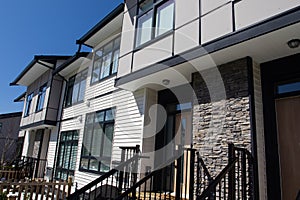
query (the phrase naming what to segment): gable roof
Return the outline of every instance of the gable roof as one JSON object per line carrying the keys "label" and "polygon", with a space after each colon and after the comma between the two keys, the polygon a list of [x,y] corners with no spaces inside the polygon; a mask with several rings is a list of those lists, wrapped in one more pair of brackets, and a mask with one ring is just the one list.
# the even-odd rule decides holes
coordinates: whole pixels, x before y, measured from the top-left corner
{"label": "gable roof", "polygon": [[17,77],[14,81],[10,83],[10,86],[21,85],[27,86],[29,85],[41,75],[47,71],[49,69],[54,69],[57,60],[65,60],[69,58],[70,56],[47,55],[46,55],[35,55],[34,58],[27,66]]}
{"label": "gable roof", "polygon": [[[113,24],[111,28],[113,32],[115,28],[116,30],[121,27],[122,26],[122,22],[124,9],[124,3],[121,3],[112,11],[99,22],[91,29],[79,39],[76,42],[76,44],[82,44],[90,47],[94,47],[96,44],[92,41],[94,37],[97,37],[97,34],[98,32],[109,24]],[[119,25],[120,27],[119,27],[115,25]],[[109,33],[108,36],[110,36]]]}

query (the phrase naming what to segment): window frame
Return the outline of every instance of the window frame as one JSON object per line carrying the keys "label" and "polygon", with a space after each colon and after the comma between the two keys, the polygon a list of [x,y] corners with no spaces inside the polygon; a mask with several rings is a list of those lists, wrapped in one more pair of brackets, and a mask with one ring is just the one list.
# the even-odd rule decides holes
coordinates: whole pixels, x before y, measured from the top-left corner
{"label": "window frame", "polygon": [[[36,112],[42,111],[44,106],[45,100],[47,89],[47,83],[45,83],[45,84],[41,86],[38,93],[38,97],[36,107]],[[43,97],[42,101],[41,103],[41,99]]]}
{"label": "window frame", "polygon": [[[105,173],[110,170],[110,168],[113,144],[114,137],[115,123],[115,118],[114,114],[115,110],[115,106],[111,108],[105,109],[90,113],[87,113],[86,116],[84,131],[82,142],[81,153],[80,158],[79,171],[89,172],[98,174],[102,174]],[[111,149],[110,156],[108,157],[104,155],[104,139],[107,134],[105,133],[105,129],[108,125],[113,127],[112,133],[111,144]],[[99,156],[92,155],[92,150],[95,133],[95,128],[99,129],[99,125],[102,130],[101,140],[101,144],[99,144]],[[108,160],[109,158],[109,165],[107,170],[102,170],[101,165],[103,164],[102,160]],[[88,155],[84,155],[85,147],[84,149],[84,144],[86,144],[86,138],[90,139],[89,146],[88,145],[89,150],[87,150]],[[100,113],[104,113],[103,117],[103,121],[100,121],[96,122],[96,115]],[[98,162],[97,170],[91,169],[91,161],[95,161]],[[108,111],[112,112],[112,119],[106,120],[105,119]],[[83,168],[83,160],[84,158],[87,162],[87,168]],[[93,116],[92,119],[92,123],[88,123],[88,116]],[[92,134],[88,137],[87,135],[88,133]]]}
{"label": "window frame", "polygon": [[[65,101],[64,106],[66,107],[70,107],[77,104],[84,102],[85,92],[87,83],[86,85],[86,83],[88,75],[88,68],[82,70],[76,74],[70,77],[68,80],[66,87]],[[72,101],[75,99],[73,99],[74,87],[76,83],[79,83],[76,101]],[[81,92],[83,92],[83,96],[82,99],[79,99],[80,95],[80,91]],[[85,82],[84,86],[84,90],[82,91],[82,83]],[[69,93],[70,92],[72,93]]]}
{"label": "window frame", "polygon": [[35,93],[31,92],[33,93],[28,94],[26,98],[26,101],[24,111],[24,117],[26,117],[30,115],[30,110],[33,98],[33,94]]}
{"label": "window frame", "polygon": [[[102,81],[111,76],[116,74],[118,70],[118,65],[117,63],[116,69],[117,70],[113,71],[114,67],[114,64],[119,61],[120,53],[120,46],[121,38],[122,37],[118,36],[103,45],[96,50],[93,55],[93,63],[92,70],[91,74],[90,85],[93,85],[98,83]],[[107,76],[101,77],[103,65],[103,58],[111,53],[109,64],[109,71]],[[100,61],[99,70],[98,78],[94,79],[93,76],[96,66],[96,61]],[[104,51],[105,47],[110,46],[108,45],[112,45],[111,50],[106,52]],[[97,53],[98,51],[102,51],[102,55],[97,58],[96,59]],[[116,59],[115,61],[115,55],[118,55]]]}
{"label": "window frame", "polygon": [[[77,157],[78,153],[78,152],[79,130],[72,130],[68,131],[64,131],[60,133],[60,139],[58,143],[58,150],[56,163],[55,168],[55,176],[54,176],[56,180],[67,180],[69,176],[74,176],[75,174]],[[68,159],[68,167],[66,168],[63,166],[65,158],[65,157],[68,154],[66,153],[67,149],[65,148],[67,145],[67,144],[71,145],[70,151],[69,154],[69,158],[67,158],[65,159]],[[71,133],[72,135],[72,139],[70,140],[65,140],[64,135],[67,135]],[[71,167],[71,159],[74,159],[75,164],[74,169],[70,169]],[[74,145],[75,146],[77,146],[76,153],[74,154],[74,158],[72,158]],[[66,173],[67,175],[66,179],[62,178],[63,174],[61,173]],[[63,153],[61,153],[62,147],[63,146],[64,146]],[[60,171],[60,173],[58,178],[58,174]],[[62,161],[62,163],[59,162]],[[62,160],[61,158],[62,155]]]}
{"label": "window frame", "polygon": [[[147,0],[143,0],[138,2],[137,7],[137,14],[135,28],[135,33],[134,46],[135,50],[139,50],[139,49],[167,36],[172,33],[174,32],[175,26],[175,0],[153,0],[153,5],[144,11],[140,13],[139,12],[140,4]],[[172,25],[172,29],[168,30],[161,34],[157,35],[156,34],[158,27],[156,27],[157,12],[158,8],[169,2],[174,5],[173,6],[173,12],[172,19],[173,17]],[[150,39],[147,41],[143,43],[138,44],[139,32],[139,25],[138,20],[142,17],[149,12],[152,12],[151,23],[151,32]]]}

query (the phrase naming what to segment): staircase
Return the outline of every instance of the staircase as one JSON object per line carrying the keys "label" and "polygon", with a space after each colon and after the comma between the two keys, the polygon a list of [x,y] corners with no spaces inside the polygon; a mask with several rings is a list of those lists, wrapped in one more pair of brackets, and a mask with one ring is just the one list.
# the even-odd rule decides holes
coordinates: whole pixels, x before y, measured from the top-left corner
{"label": "staircase", "polygon": [[121,147],[122,151],[121,158],[121,162],[118,166],[114,168],[109,171],[80,189],[76,191],[67,198],[69,200],[82,200],[113,199],[136,183],[137,179],[137,173],[138,161],[140,157],[139,152],[139,147],[138,145],[135,147]]}
{"label": "staircase", "polygon": [[226,166],[215,178],[211,176],[200,155],[195,149],[187,148],[179,148],[176,152],[174,156],[160,166],[156,167],[157,170],[143,174],[139,174],[139,181],[137,181],[137,172],[138,162],[140,158],[137,147],[133,156],[125,160],[125,149],[122,150],[122,163],[118,166],[69,196],[68,200],[89,199],[104,199],[127,200],[133,199],[144,200],[156,199],[165,200],[176,200],[193,199],[200,200],[205,199],[209,200],[222,199],[255,199],[254,160],[250,152],[245,149],[236,147],[232,144],[228,145],[228,162]]}

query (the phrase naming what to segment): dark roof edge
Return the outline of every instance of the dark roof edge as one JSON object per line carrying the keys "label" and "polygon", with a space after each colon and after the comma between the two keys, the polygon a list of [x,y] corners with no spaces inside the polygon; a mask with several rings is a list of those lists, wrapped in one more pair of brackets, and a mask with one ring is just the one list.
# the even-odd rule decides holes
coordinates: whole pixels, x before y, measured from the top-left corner
{"label": "dark roof edge", "polygon": [[58,67],[53,71],[53,75],[55,75],[64,69],[69,65],[74,62],[78,59],[82,57],[89,57],[87,56],[91,53],[89,52],[77,52],[77,53],[64,62],[63,64]]}
{"label": "dark roof edge", "polygon": [[84,44],[87,40],[95,34],[102,28],[106,25],[116,17],[124,11],[124,3],[121,3],[112,11],[107,15],[99,22],[84,35],[80,38],[81,39],[76,40],[76,44]]}
{"label": "dark roof edge", "polygon": [[17,117],[21,117],[22,116],[22,112],[14,112],[10,113],[0,114],[0,119],[9,118]]}
{"label": "dark roof edge", "polygon": [[50,62],[56,61],[60,59],[67,59],[71,56],[49,55],[35,55],[34,58],[26,67],[17,77],[14,81],[9,84],[10,86],[14,86],[18,85],[17,82],[32,68],[35,63],[39,60]]}
{"label": "dark roof edge", "polygon": [[20,102],[22,98],[24,98],[26,96],[26,92],[24,92],[16,98],[15,97],[14,102]]}

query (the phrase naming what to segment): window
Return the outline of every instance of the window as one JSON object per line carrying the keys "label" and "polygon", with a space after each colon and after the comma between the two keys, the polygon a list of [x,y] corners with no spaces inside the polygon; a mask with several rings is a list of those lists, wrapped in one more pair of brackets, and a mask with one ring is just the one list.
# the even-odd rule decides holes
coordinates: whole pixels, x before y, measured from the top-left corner
{"label": "window", "polygon": [[27,94],[25,109],[24,113],[24,117],[29,116],[31,104],[33,96],[33,93],[32,93],[28,95]]}
{"label": "window", "polygon": [[300,81],[296,81],[298,82],[287,83],[285,84],[281,84],[277,86],[277,93],[279,94],[290,93],[299,92],[300,90]]}
{"label": "window", "polygon": [[93,113],[87,114],[86,117],[85,128],[84,133],[82,150],[81,157],[80,169],[89,171],[98,172],[106,172],[110,170],[111,155],[112,151],[112,146],[114,127],[114,109],[108,109],[106,110],[100,111]]}
{"label": "window", "polygon": [[112,41],[100,48],[95,52],[94,59],[92,74],[91,83],[94,83],[99,81],[104,78],[116,73],[117,71],[119,55],[120,41],[120,36]]}
{"label": "window", "polygon": [[2,122],[0,122],[0,133],[2,133],[2,126],[3,126]]}
{"label": "window", "polygon": [[46,84],[42,86],[39,91],[38,96],[36,111],[41,111],[43,109],[45,97],[46,92],[47,88],[47,85]]}
{"label": "window", "polygon": [[67,131],[61,133],[59,145],[58,156],[56,168],[55,177],[56,179],[60,179],[67,180],[69,176],[74,176],[74,172],[76,164],[76,160],[78,147],[78,131]]}
{"label": "window", "polygon": [[84,100],[84,96],[86,85],[87,71],[88,73],[87,69],[85,69],[69,79],[67,87],[67,91],[66,98],[65,106],[71,106],[76,103],[82,102]]}
{"label": "window", "polygon": [[139,4],[138,18],[137,21],[136,43],[136,47],[137,47],[163,34],[173,29],[174,15],[174,0],[142,0]]}

